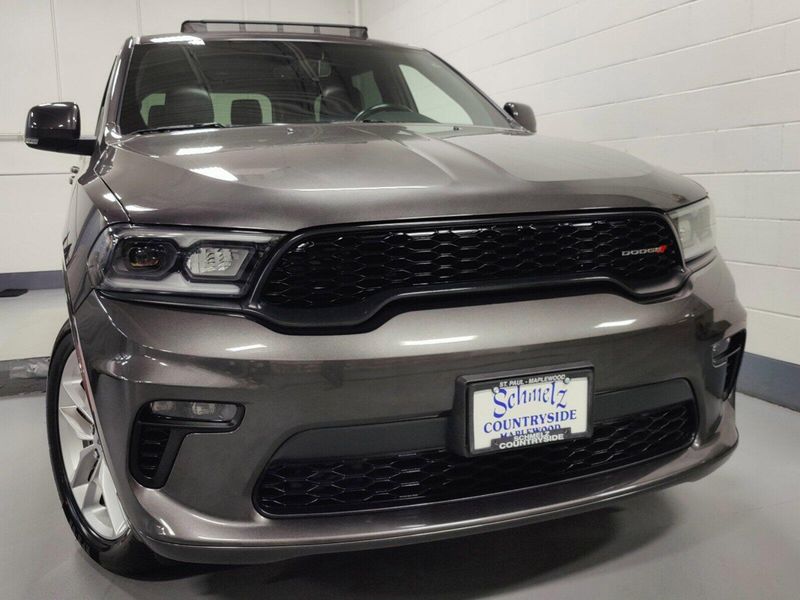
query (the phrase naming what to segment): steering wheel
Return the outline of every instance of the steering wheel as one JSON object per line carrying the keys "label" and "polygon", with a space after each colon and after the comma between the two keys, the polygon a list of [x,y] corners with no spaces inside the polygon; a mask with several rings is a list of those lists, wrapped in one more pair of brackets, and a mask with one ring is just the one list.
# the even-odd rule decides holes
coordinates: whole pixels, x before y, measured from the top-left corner
{"label": "steering wheel", "polygon": [[352,119],[357,122],[362,122],[374,115],[380,113],[380,112],[393,111],[416,113],[414,110],[404,105],[388,103],[380,103],[372,106],[361,111]]}

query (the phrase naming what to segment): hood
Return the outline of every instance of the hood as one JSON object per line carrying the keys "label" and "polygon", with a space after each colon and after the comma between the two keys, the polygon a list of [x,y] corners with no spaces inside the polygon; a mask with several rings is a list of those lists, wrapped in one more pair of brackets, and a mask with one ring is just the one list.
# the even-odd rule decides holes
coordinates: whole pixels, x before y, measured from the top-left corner
{"label": "hood", "polygon": [[316,225],[448,217],[627,208],[654,208],[666,211],[705,196],[704,188],[686,178],[652,166],[626,154],[602,147],[513,130],[433,125],[351,124],[276,126],[181,131],[130,136],[109,146],[97,165],[97,172],[120,200],[134,223],[205,226],[290,231]]}

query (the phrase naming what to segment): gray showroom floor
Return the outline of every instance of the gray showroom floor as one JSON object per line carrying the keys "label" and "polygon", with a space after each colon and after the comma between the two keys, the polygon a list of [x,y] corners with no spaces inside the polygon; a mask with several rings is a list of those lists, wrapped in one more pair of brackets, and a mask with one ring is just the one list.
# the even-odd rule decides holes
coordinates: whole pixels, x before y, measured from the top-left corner
{"label": "gray showroom floor", "polygon": [[0,456],[0,599],[203,598],[357,598],[361,599],[448,598],[630,598],[715,599],[798,598],[800,574],[800,414],[750,398],[739,397],[740,448],[726,465],[705,480],[623,502],[611,509],[519,529],[450,541],[386,550],[300,559],[278,565],[231,568],[192,567],[167,573],[161,580],[136,581],[113,576],[99,569],[78,550],[58,508],[47,461],[42,397],[0,398],[2,452]]}

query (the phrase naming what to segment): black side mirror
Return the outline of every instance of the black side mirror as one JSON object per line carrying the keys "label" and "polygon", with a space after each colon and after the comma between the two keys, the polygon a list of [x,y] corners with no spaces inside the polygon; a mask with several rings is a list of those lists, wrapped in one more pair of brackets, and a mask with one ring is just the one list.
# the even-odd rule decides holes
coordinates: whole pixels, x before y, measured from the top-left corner
{"label": "black side mirror", "polygon": [[529,105],[513,102],[509,102],[504,105],[504,110],[518,123],[526,129],[535,134],[537,128],[536,123],[536,119],[533,110]]}
{"label": "black side mirror", "polygon": [[38,105],[31,108],[27,117],[25,131],[25,144],[32,148],[72,154],[91,155],[94,149],[95,139],[80,139],[80,113],[78,105],[72,102],[58,102]]}

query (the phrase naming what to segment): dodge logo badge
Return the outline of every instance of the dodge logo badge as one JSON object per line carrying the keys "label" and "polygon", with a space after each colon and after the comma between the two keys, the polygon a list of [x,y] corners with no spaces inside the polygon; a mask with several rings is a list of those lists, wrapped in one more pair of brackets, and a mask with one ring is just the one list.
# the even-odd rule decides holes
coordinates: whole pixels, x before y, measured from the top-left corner
{"label": "dodge logo badge", "polygon": [[621,253],[622,256],[642,255],[647,254],[661,254],[667,251],[667,245],[664,244],[657,247],[647,248],[643,249],[625,250],[624,249]]}

